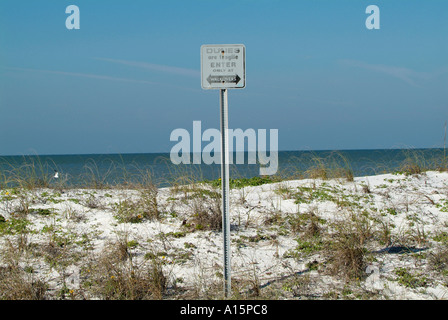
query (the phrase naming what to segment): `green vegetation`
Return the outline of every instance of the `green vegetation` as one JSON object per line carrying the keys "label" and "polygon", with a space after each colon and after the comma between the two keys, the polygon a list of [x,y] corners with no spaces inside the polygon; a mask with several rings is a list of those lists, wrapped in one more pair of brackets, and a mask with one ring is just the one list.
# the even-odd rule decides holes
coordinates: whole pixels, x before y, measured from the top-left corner
{"label": "green vegetation", "polygon": [[446,200],[441,200],[440,203],[437,203],[436,206],[440,211],[444,212],[448,212],[448,199],[444,199]]}
{"label": "green vegetation", "polygon": [[27,219],[21,218],[11,218],[11,219],[0,222],[0,235],[10,235],[23,234],[29,232],[29,227],[30,223]]}
{"label": "green vegetation", "polygon": [[[280,178],[267,176],[262,177],[242,178],[239,178],[229,179],[229,187],[232,189],[236,188],[237,189],[250,186],[258,186],[269,183],[273,183],[281,181]],[[221,178],[209,181],[204,181],[214,187],[221,187]]]}
{"label": "green vegetation", "polygon": [[[137,183],[127,183],[125,171],[117,184],[110,183],[113,167],[104,176],[93,162],[86,167],[85,188],[76,189],[62,181],[56,183],[39,177],[50,172],[43,164],[36,161],[21,168],[0,173],[0,299],[222,299],[222,263],[216,253],[220,248],[222,224],[220,179],[208,181],[190,176],[178,177],[170,182],[170,190],[158,189],[149,172],[142,171]],[[310,159],[314,165],[301,172],[270,177],[236,178],[229,180],[232,191],[231,229],[236,269],[231,297],[244,299],[311,298],[354,299],[387,298],[381,290],[368,289],[364,281],[368,276],[366,269],[371,263],[380,264],[393,256],[398,262],[391,271],[381,271],[381,279],[388,283],[393,281],[405,288],[418,291],[435,283],[448,287],[448,223],[439,223],[430,231],[427,222],[435,220],[433,213],[448,212],[448,186],[429,193],[430,185],[415,190],[410,182],[421,183],[427,179],[425,171],[435,169],[446,170],[446,163],[425,159],[418,153],[410,153],[394,177],[372,184],[354,178],[349,161],[336,153],[324,159],[312,155]],[[178,269],[193,267],[192,277],[178,278]],[[250,187],[262,186],[263,193],[258,194]],[[321,290],[322,279],[333,284]],[[298,183],[289,180],[298,177],[307,179]],[[273,265],[264,264],[264,260],[272,259]],[[91,219],[101,212],[101,219]],[[392,252],[394,247],[405,249]]]}
{"label": "green vegetation", "polygon": [[138,223],[144,221],[145,219],[150,220],[156,220],[160,218],[160,213],[157,207],[157,189],[155,188],[140,190],[140,196],[136,199],[125,199],[120,201],[114,205],[115,212],[114,217],[121,223],[127,223],[125,222]]}
{"label": "green vegetation", "polygon": [[410,273],[408,269],[404,268],[397,268],[395,271],[397,278],[398,283],[402,284],[403,286],[411,288],[424,287],[428,285],[428,281],[427,277],[421,274],[414,274]]}

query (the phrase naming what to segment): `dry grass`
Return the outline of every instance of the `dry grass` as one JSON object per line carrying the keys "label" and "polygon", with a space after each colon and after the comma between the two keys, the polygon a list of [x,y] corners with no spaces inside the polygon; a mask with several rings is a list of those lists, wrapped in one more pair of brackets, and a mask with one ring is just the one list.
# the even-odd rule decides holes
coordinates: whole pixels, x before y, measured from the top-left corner
{"label": "dry grass", "polygon": [[[57,220],[62,217],[47,211],[40,211],[35,208],[39,201],[52,201],[56,198],[38,196],[37,188],[43,184],[34,178],[27,184],[16,174],[17,189],[9,189],[17,201],[9,200],[11,195],[2,194],[2,209],[13,218],[0,220],[1,239],[3,248],[0,259],[0,299],[113,299],[128,300],[178,298],[209,299],[222,298],[222,281],[219,277],[221,271],[220,266],[204,267],[195,260],[194,244],[185,243],[187,250],[174,252],[170,239],[192,233],[205,237],[220,231],[222,227],[221,198],[219,190],[212,185],[194,182],[187,177],[170,189],[168,201],[161,204],[159,191],[148,176],[142,178],[143,183],[133,185],[133,191],[127,194],[122,184],[123,195],[114,206],[107,206],[97,196],[85,197],[80,202],[87,210],[81,213],[67,207],[63,215],[70,222],[82,223],[91,210],[110,210],[119,223],[162,222],[170,216],[169,224],[179,226],[180,232],[165,236],[159,248],[141,245],[138,254],[127,233],[118,235],[116,241],[109,242],[101,249],[91,243],[100,236],[86,234],[81,246],[79,235],[61,233]],[[290,189],[286,183],[278,185],[271,198],[272,208],[260,209],[256,204],[248,204],[251,196],[243,189],[239,190],[238,205],[247,209],[241,214],[247,230],[257,230],[257,236],[239,238],[246,241],[243,245],[254,245],[260,242],[265,247],[280,243],[279,237],[293,237],[297,242],[297,247],[287,254],[307,266],[301,273],[292,268],[289,275],[273,279],[256,268],[256,261],[235,277],[233,283],[233,297],[239,299],[264,299],[291,297],[341,297],[342,289],[337,292],[314,293],[316,280],[311,271],[318,271],[321,277],[329,275],[335,279],[352,285],[366,276],[366,267],[371,259],[371,248],[378,243],[383,247],[396,243],[407,245],[426,245],[430,235],[416,217],[412,223],[397,231],[386,215],[382,217],[373,209],[362,209],[363,201],[374,195],[387,197],[387,193],[368,185],[361,185],[358,198],[343,198],[338,188],[322,187],[322,179],[343,178],[345,183],[354,180],[348,163],[339,167],[316,160],[316,166],[305,173],[312,180],[312,187]],[[172,278],[165,255],[170,255],[175,263],[197,263],[199,277],[192,286],[177,286],[177,280]],[[389,204],[392,212],[382,212],[390,215],[400,211],[412,219],[409,208],[418,206],[419,201],[425,201],[434,207],[441,204],[437,197],[445,199],[440,195],[421,194],[417,200]],[[428,269],[446,280],[447,252],[444,241],[438,249],[428,254]],[[32,243],[34,233],[29,229],[27,223],[31,217],[46,214],[46,225],[37,231],[46,236],[46,241],[40,244]],[[320,200],[333,202],[340,213],[336,221],[323,221],[317,204]],[[33,270],[33,264],[42,265],[58,274],[58,286],[50,288],[50,280],[38,276]],[[422,174],[429,166],[415,157],[402,165],[408,175]],[[92,167],[90,184],[100,188],[107,187],[106,181]],[[80,269],[79,286],[69,284],[67,280],[70,268]],[[297,212],[283,212],[281,202],[293,199],[297,201]],[[168,210],[170,202],[183,205],[184,211],[172,212]],[[261,183],[245,179],[238,187]],[[279,266],[288,260],[278,257]]]}
{"label": "dry grass", "polygon": [[160,218],[160,213],[158,209],[157,202],[157,197],[158,189],[152,185],[151,187],[139,190],[139,194],[137,198],[132,197],[126,198],[121,201],[116,205],[116,209],[115,216],[119,222],[125,223],[130,222],[134,223],[136,222],[140,222],[146,219],[149,220],[156,220]]}
{"label": "dry grass", "polygon": [[10,266],[0,267],[0,300],[42,300],[47,298],[48,285],[43,281],[35,277],[31,274],[16,266]]}
{"label": "dry grass", "polygon": [[136,300],[159,299],[163,298],[168,284],[168,280],[163,270],[161,262],[154,254],[152,258],[139,264],[135,264],[129,251],[129,247],[126,236],[120,240],[107,244],[97,258],[94,259],[83,272],[84,278],[83,285],[89,292],[100,299],[113,300]]}

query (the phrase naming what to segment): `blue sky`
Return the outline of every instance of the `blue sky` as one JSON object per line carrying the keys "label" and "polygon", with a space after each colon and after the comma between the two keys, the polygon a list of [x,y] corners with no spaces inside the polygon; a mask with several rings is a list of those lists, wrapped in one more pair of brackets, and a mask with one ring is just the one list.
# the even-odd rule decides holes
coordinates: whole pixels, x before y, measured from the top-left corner
{"label": "blue sky", "polygon": [[[192,131],[193,121],[202,120],[202,128],[219,128],[219,90],[201,90],[200,67],[200,45],[239,43],[246,45],[246,89],[229,90],[229,128],[278,129],[280,150],[328,150],[409,147],[443,147],[444,124],[448,116],[448,2],[433,0],[356,1],[292,0],[198,0],[130,1],[44,0],[40,1],[2,0],[0,4],[0,155],[169,152],[175,143],[170,140],[170,133],[178,127]],[[366,7],[372,3],[380,8],[380,30],[369,30],[365,27]],[[74,4],[80,8],[80,30],[68,30],[65,25],[66,18],[65,7]]]}

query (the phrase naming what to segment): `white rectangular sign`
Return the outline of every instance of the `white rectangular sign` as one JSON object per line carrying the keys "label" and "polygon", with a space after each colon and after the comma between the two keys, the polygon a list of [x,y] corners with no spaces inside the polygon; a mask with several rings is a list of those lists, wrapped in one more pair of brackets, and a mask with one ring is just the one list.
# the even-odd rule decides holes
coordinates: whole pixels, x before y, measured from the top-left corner
{"label": "white rectangular sign", "polygon": [[222,45],[201,45],[201,84],[203,89],[216,89],[239,88],[245,88],[245,46],[241,44],[224,44]]}

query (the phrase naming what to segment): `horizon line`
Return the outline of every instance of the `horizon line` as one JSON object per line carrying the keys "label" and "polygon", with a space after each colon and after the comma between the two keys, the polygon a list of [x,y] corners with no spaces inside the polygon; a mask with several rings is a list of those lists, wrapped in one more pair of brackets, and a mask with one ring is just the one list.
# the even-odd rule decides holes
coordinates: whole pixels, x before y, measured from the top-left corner
{"label": "horizon line", "polygon": [[[100,156],[109,155],[113,156],[128,155],[134,155],[157,154],[171,154],[167,151],[165,152],[140,152],[118,153],[77,153],[45,154],[18,154],[0,155],[0,159],[2,157],[40,157],[63,156]],[[352,149],[311,149],[289,150],[281,150],[275,151],[279,153],[282,152],[333,152],[356,151],[369,151],[390,150],[388,151],[397,150],[429,150],[433,149],[435,150],[439,149],[442,150],[445,148],[443,147],[402,147],[380,148],[374,148]],[[241,151],[244,153],[254,152],[256,153],[259,151]],[[262,150],[262,152],[270,152],[270,150]],[[190,152],[190,154],[195,154],[194,152]],[[233,153],[237,153],[237,151],[233,151]]]}

